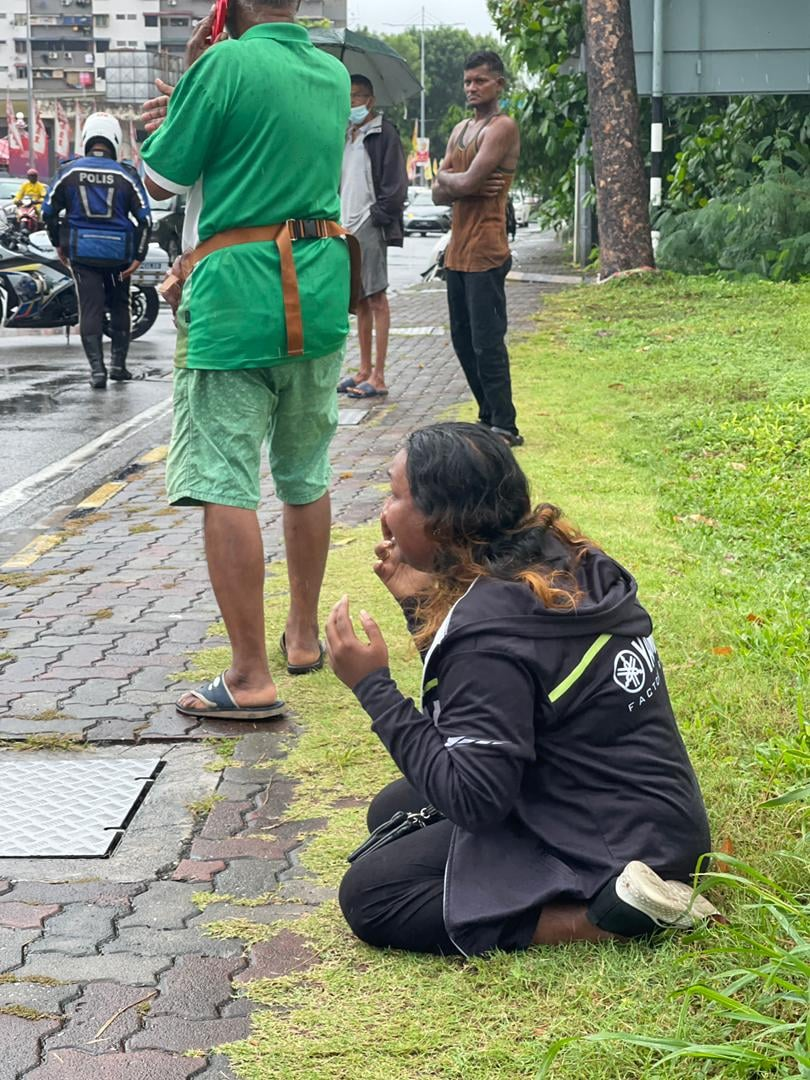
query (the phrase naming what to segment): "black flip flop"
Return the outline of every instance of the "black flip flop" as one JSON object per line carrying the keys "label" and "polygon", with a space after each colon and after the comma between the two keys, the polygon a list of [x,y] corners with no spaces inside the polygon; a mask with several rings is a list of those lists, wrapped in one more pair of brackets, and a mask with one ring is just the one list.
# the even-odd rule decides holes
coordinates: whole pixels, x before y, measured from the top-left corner
{"label": "black flip flop", "polygon": [[[295,676],[307,674],[321,670],[324,666],[325,654],[325,647],[323,642],[319,640],[319,658],[310,664],[296,665],[287,664],[287,670],[288,674]],[[286,634],[282,633],[279,644],[279,648],[286,661],[288,657],[286,642]]]}
{"label": "black flip flop", "polygon": [[195,696],[201,703],[201,707],[186,707],[176,703],[176,710],[183,715],[204,719],[240,720],[257,722],[279,718],[287,709],[283,701],[278,701],[262,706],[239,707],[226,683],[223,673],[207,684],[203,684],[199,689],[185,692]]}

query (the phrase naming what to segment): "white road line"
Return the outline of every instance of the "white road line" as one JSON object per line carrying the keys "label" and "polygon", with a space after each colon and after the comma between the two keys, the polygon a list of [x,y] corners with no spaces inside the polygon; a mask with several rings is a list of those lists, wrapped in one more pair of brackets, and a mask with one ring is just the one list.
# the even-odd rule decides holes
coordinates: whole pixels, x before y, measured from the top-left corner
{"label": "white road line", "polygon": [[172,402],[169,398],[154,405],[104,433],[76,450],[67,457],[44,468],[0,493],[0,515],[4,515],[29,501],[61,480],[77,471],[100,451],[117,446],[132,434],[171,412]]}

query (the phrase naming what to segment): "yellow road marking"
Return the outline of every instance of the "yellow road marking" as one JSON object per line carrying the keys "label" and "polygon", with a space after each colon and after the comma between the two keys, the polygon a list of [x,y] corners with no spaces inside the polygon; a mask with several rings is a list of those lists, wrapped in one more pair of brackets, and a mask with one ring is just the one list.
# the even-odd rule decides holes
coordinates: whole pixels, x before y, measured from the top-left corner
{"label": "yellow road marking", "polygon": [[40,557],[60,544],[65,538],[64,532],[54,534],[46,534],[35,538],[15,555],[2,565],[4,571],[27,569]]}
{"label": "yellow road marking", "polygon": [[125,483],[121,482],[108,482],[97,489],[93,492],[85,499],[77,505],[76,509],[97,509],[125,487]]}
{"label": "yellow road marking", "polygon": [[151,464],[160,462],[166,459],[168,452],[168,446],[159,446],[148,452],[138,459],[138,464]]}
{"label": "yellow road marking", "polygon": [[[27,569],[43,555],[57,546],[66,539],[66,533],[54,533],[36,537],[0,567],[4,571]],[[77,510],[91,510],[98,509],[126,486],[126,482],[113,481],[102,485],[76,506]],[[138,459],[138,464],[145,465],[157,463],[166,459],[168,452],[168,446],[158,446]]]}

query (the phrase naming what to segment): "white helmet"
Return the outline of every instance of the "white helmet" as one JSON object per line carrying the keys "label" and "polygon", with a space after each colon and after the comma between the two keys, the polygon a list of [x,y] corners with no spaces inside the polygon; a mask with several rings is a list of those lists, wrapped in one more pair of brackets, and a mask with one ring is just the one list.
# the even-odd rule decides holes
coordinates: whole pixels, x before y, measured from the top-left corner
{"label": "white helmet", "polygon": [[112,115],[105,113],[94,113],[87,118],[82,129],[81,142],[84,153],[87,153],[88,144],[96,139],[103,139],[112,146],[114,159],[118,160],[122,141],[122,133],[119,121]]}

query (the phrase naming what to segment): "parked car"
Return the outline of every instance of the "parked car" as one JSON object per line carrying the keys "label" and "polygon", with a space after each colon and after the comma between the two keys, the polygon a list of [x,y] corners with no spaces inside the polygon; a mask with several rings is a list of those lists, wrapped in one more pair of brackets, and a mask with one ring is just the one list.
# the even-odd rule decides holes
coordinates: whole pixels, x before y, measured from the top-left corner
{"label": "parked car", "polygon": [[450,208],[446,206],[438,206],[433,203],[431,193],[427,191],[417,191],[406,205],[404,216],[404,230],[406,234],[419,233],[424,237],[430,232],[438,232],[443,233],[449,231],[451,227],[451,217]]}
{"label": "parked car", "polygon": [[418,195],[431,194],[431,186],[408,186],[407,200],[410,202]]}
{"label": "parked car", "polygon": [[21,178],[6,176],[0,177],[0,208],[7,216],[16,215],[16,205],[14,201],[16,195],[23,181]]}
{"label": "parked car", "polygon": [[0,176],[0,206],[4,206],[13,201],[23,181],[22,179],[8,176]]}
{"label": "parked car", "polygon": [[540,202],[539,197],[529,194],[522,190],[518,189],[513,191],[512,196],[515,212],[518,227],[527,227],[531,219],[535,214]]}
{"label": "parked car", "polygon": [[151,240],[159,245],[166,253],[171,264],[181,252],[186,200],[186,195],[174,195],[162,200],[150,199],[153,222]]}

